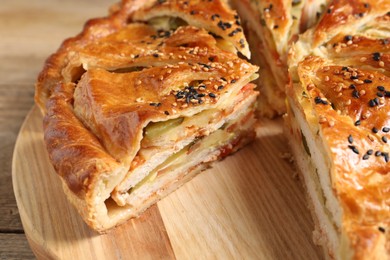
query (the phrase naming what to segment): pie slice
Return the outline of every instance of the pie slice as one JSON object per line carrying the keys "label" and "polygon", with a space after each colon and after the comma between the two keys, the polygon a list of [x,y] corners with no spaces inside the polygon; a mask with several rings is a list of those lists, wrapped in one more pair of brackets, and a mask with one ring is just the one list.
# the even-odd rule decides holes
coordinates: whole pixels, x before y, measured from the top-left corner
{"label": "pie slice", "polygon": [[315,238],[326,250],[333,259],[389,259],[390,255],[389,225],[390,221],[390,148],[388,139],[390,135],[390,5],[390,1],[333,1],[316,27],[307,31],[292,48],[289,62],[290,66],[291,84],[287,87],[288,106],[286,125],[292,150],[306,187],[311,208],[316,224]]}
{"label": "pie slice", "polygon": [[[188,9],[182,9],[182,1],[155,1],[137,5],[124,1],[121,6],[112,8],[113,12],[109,17],[90,21],[80,35],[64,42],[58,52],[49,58],[37,83],[36,100],[44,112],[44,136],[50,158],[63,183],[64,190],[68,198],[91,227],[99,232],[103,232],[141,213],[154,203],[182,185],[214,162],[236,151],[254,138],[255,110],[258,93],[250,82],[256,78],[258,68],[237,56],[237,50],[249,55],[246,41],[233,37],[223,40],[234,46],[234,50],[221,48],[220,37],[230,37],[215,29],[218,25],[206,11],[210,10],[231,25],[237,21],[237,16],[220,1],[205,2],[197,9],[198,15],[192,15],[192,6],[200,1],[188,1]],[[172,21],[173,17],[182,17],[183,21],[161,26],[163,22],[156,17],[155,8],[168,21]],[[244,39],[241,28],[236,34]],[[240,41],[246,46],[236,45]]]}
{"label": "pie slice", "polygon": [[325,3],[330,1],[320,0],[295,1],[269,0],[231,0],[232,4],[237,10],[243,20],[243,25],[249,42],[252,55],[252,62],[260,66],[260,75],[264,75],[264,77],[258,77],[257,83],[262,94],[259,98],[258,109],[261,116],[272,117],[284,114],[286,112],[285,99],[285,87],[289,80],[287,61],[288,51],[292,42],[296,40],[299,33],[315,24],[325,9]]}

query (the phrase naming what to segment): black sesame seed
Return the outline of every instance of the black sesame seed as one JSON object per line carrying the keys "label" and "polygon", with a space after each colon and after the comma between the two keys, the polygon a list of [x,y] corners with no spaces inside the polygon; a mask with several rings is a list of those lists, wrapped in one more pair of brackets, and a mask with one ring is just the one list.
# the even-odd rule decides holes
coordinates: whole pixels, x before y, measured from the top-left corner
{"label": "black sesame seed", "polygon": [[352,84],[348,87],[351,89],[356,89],[356,85]]}
{"label": "black sesame seed", "polygon": [[348,67],[342,67],[343,72],[344,71],[348,71]]}
{"label": "black sesame seed", "polygon": [[354,38],[350,35],[346,35],[344,39],[346,40],[344,41],[348,41],[347,42],[352,40]]}
{"label": "black sesame seed", "polygon": [[369,155],[367,154],[366,154],[361,158],[364,160],[368,160],[369,159]]}
{"label": "black sesame seed", "polygon": [[157,103],[153,102],[148,104],[151,106],[157,107],[161,106],[161,103]]}
{"label": "black sesame seed", "polygon": [[195,10],[191,10],[190,13],[191,15],[195,15],[197,12]]}
{"label": "black sesame seed", "polygon": [[213,93],[209,93],[209,97],[214,98],[216,98],[216,95]]}
{"label": "black sesame seed", "polygon": [[220,15],[218,14],[213,14],[211,17],[211,18],[214,22],[215,19],[220,17]]}
{"label": "black sesame seed", "polygon": [[368,3],[364,3],[364,7],[367,8],[369,8],[369,4]]}
{"label": "black sesame seed", "polygon": [[380,97],[384,97],[384,93],[380,92],[377,92],[377,96]]}
{"label": "black sesame seed", "polygon": [[372,80],[368,79],[365,79],[364,82],[365,83],[370,84],[368,83],[372,83]]}
{"label": "black sesame seed", "polygon": [[331,9],[328,9],[327,12],[329,15],[331,13]]}
{"label": "black sesame seed", "polygon": [[222,90],[224,87],[225,86],[222,85],[218,86],[218,90]]}
{"label": "black sesame seed", "polygon": [[354,98],[359,98],[360,96],[359,92],[357,90],[353,90],[352,95]]}
{"label": "black sesame seed", "polygon": [[159,56],[159,54],[155,53],[154,52],[153,57],[158,58]]}
{"label": "black sesame seed", "polygon": [[372,54],[372,56],[375,61],[380,61],[381,54],[378,52],[376,52]]}
{"label": "black sesame seed", "polygon": [[368,155],[372,155],[373,154],[373,150],[372,149],[368,149],[370,150],[366,150],[368,151],[366,152]]}
{"label": "black sesame seed", "polygon": [[375,154],[376,157],[378,157],[382,155],[382,152],[380,151],[376,151]]}
{"label": "black sesame seed", "polygon": [[356,126],[360,126],[361,122],[362,121],[358,120],[353,124]]}
{"label": "black sesame seed", "polygon": [[385,91],[385,90],[384,86],[377,86],[377,89],[380,91]]}
{"label": "black sesame seed", "polygon": [[386,133],[390,131],[390,128],[388,127],[384,127],[383,126],[382,131]]}
{"label": "black sesame seed", "polygon": [[389,155],[388,153],[383,153],[382,151],[382,155],[384,158],[386,163],[389,162],[389,158],[390,160]]}
{"label": "black sesame seed", "polygon": [[384,92],[385,96],[386,97],[390,97],[390,91],[386,91]]}
{"label": "black sesame seed", "polygon": [[358,76],[351,76],[350,79],[353,80],[358,79]]}
{"label": "black sesame seed", "polygon": [[164,111],[165,116],[166,115],[170,115],[170,113],[168,111]]}
{"label": "black sesame seed", "polygon": [[358,149],[354,146],[352,145],[347,146],[354,152],[354,153],[359,154],[359,153]]}
{"label": "black sesame seed", "polygon": [[373,133],[378,133],[380,131],[375,127],[373,127],[372,130]]}
{"label": "black sesame seed", "polygon": [[380,226],[379,225],[378,229],[380,232],[385,233],[385,228]]}
{"label": "black sesame seed", "polygon": [[236,83],[236,81],[237,80],[233,79],[232,78],[231,83]]}
{"label": "black sesame seed", "polygon": [[352,135],[349,135],[348,137],[348,141],[351,145],[353,143],[353,139]]}
{"label": "black sesame seed", "polygon": [[381,138],[384,143],[387,143],[388,141],[387,137],[386,136],[382,136],[382,138]]}
{"label": "black sesame seed", "polygon": [[377,105],[374,99],[371,99],[369,102],[369,106],[371,107],[375,107]]}
{"label": "black sesame seed", "polygon": [[214,61],[215,57],[209,57],[208,60],[212,62]]}
{"label": "black sesame seed", "polygon": [[279,28],[279,25],[273,25],[275,26],[272,28],[277,29]]}

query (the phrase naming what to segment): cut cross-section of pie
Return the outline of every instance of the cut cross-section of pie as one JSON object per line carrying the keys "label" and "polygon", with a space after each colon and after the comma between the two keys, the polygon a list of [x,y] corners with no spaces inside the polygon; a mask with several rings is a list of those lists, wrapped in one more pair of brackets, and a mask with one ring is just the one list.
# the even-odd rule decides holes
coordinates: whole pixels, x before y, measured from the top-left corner
{"label": "cut cross-section of pie", "polygon": [[390,9],[390,1],[334,1],[329,5],[326,13],[315,27],[303,34],[291,50],[290,68],[291,82],[287,89],[288,104],[286,120],[290,143],[307,190],[311,208],[316,224],[315,238],[326,250],[333,259],[389,259],[390,253],[390,148],[389,144],[390,132]]}
{"label": "cut cross-section of pie", "polygon": [[316,23],[318,19],[325,10],[325,4],[330,0],[283,1],[281,0],[230,0],[242,18],[243,26],[246,32],[252,55],[252,61],[260,66],[260,75],[265,75],[258,78],[257,83],[262,94],[259,98],[258,111],[263,116],[272,117],[286,113],[285,98],[285,88],[289,78],[288,73],[287,59],[289,47],[297,38],[298,34]]}
{"label": "cut cross-section of pie", "polygon": [[[197,16],[189,9],[181,10],[181,1],[154,1],[152,5],[141,6],[136,13],[124,10],[129,4],[124,0],[121,7],[109,17],[89,22],[81,35],[65,42],[56,54],[49,58],[37,84],[36,100],[44,112],[44,136],[50,158],[63,183],[64,192],[90,226],[100,232],[115,226],[132,217],[136,217],[154,203],[176,189],[212,163],[238,150],[255,137],[255,110],[258,93],[250,82],[257,78],[257,67],[238,57],[237,50],[249,55],[246,43],[237,24],[233,29],[239,38],[231,37],[224,41],[225,46],[231,44],[234,48],[221,48],[221,38],[229,38],[218,27],[218,22],[205,12],[212,11],[230,25],[237,21],[237,16],[220,1],[204,2],[201,9],[196,9]],[[177,16],[182,18],[179,24],[160,27],[163,19],[172,19]],[[164,16],[158,23],[155,17],[155,9]],[[186,1],[189,8],[199,1]],[[135,16],[139,22],[130,22]],[[207,28],[195,27],[189,23]]]}

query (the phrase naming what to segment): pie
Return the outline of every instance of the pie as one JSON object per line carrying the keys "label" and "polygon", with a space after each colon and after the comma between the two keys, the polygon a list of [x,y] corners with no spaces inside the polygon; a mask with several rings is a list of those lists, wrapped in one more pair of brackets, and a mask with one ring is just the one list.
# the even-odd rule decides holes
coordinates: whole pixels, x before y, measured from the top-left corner
{"label": "pie", "polygon": [[[238,150],[255,137],[256,113],[267,118],[284,114],[286,134],[308,196],[308,202],[316,224],[314,237],[332,259],[389,259],[390,189],[390,0],[293,0],[289,1],[273,0],[193,0],[189,1],[175,0],[123,0],[120,4],[114,5],[108,17],[89,21],[80,35],[65,41],[58,51],[48,59],[36,85],[36,101],[45,115],[44,122],[45,141],[52,162],[64,185],[64,191],[88,224],[97,231],[103,232],[139,214],[214,162]],[[258,84],[261,96],[252,83],[255,79]],[[260,66],[260,78],[257,74],[258,68],[247,60]]]}
{"label": "pie", "polygon": [[389,111],[390,81],[390,1],[329,0],[325,1],[231,0],[243,20],[243,26],[247,31],[253,62],[260,66],[258,85],[262,94],[259,99],[259,111],[261,115],[271,117],[285,113],[285,132],[308,195],[309,204],[316,226],[314,233],[315,242],[323,247],[329,257],[337,259],[389,259],[390,249],[388,230],[390,222],[390,149],[388,142],[390,127]]}
{"label": "pie", "polygon": [[333,1],[328,7],[317,24],[300,36],[290,51],[289,67],[291,80],[287,88],[288,103],[286,121],[287,133],[297,165],[300,170],[308,194],[310,207],[316,223],[315,238],[326,250],[333,259],[389,259],[390,253],[389,225],[390,221],[390,147],[388,143],[390,127],[390,9],[390,1]]}
{"label": "pie", "polygon": [[95,230],[103,232],[141,213],[154,203],[179,187],[214,162],[238,150],[255,137],[255,110],[258,93],[251,81],[256,79],[258,68],[239,56],[249,56],[250,54],[237,14],[221,1],[209,1],[201,5],[196,1],[123,1],[120,5],[114,6],[109,17],[89,21],[81,34],[65,41],[58,51],[48,59],[36,85],[36,100],[44,114],[44,138],[51,161],[61,178],[66,195],[87,223]]}

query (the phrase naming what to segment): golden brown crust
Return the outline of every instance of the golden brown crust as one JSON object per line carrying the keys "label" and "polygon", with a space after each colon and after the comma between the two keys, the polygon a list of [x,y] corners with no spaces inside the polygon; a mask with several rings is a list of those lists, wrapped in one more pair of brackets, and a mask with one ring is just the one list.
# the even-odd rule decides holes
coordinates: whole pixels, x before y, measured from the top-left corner
{"label": "golden brown crust", "polygon": [[68,185],[71,190],[80,197],[84,197],[95,181],[95,180],[101,172],[111,172],[121,167],[104,149],[94,135],[89,132],[73,113],[71,104],[72,100],[71,91],[74,86],[62,86],[60,91],[51,97],[47,103],[47,113],[44,119],[44,123],[45,141],[48,152],[55,169]]}
{"label": "golden brown crust", "polygon": [[191,25],[205,29],[221,37],[230,42],[244,55],[249,58],[250,54],[249,48],[240,23],[240,20],[236,12],[231,9],[224,1],[220,0],[207,1],[199,0],[193,0],[183,1],[179,0],[161,1],[156,1],[152,0],[147,3],[144,8],[138,9],[132,16],[133,21],[147,21],[153,18],[166,16],[171,17],[179,17]]}
{"label": "golden brown crust", "polygon": [[292,49],[290,60],[290,71],[293,83],[287,88],[287,95],[295,101],[295,104],[309,102],[310,106],[301,106],[305,113],[314,116],[313,128],[319,127],[319,131],[325,150],[324,156],[330,159],[330,175],[333,191],[343,209],[341,234],[345,237],[353,259],[387,259],[390,255],[390,242],[388,229],[390,224],[390,160],[389,156],[390,150],[388,141],[390,126],[390,77],[389,57],[390,51],[389,39],[384,32],[390,24],[388,13],[390,9],[390,1],[332,1],[318,26],[306,32]]}
{"label": "golden brown crust", "polygon": [[[122,207],[110,200],[113,191],[131,172],[130,166],[139,150],[145,127],[151,122],[165,121],[182,117],[189,117],[204,110],[213,108],[223,111],[235,106],[237,93],[244,90],[257,68],[236,55],[218,48],[216,39],[206,30],[191,26],[184,26],[160,31],[146,23],[132,23],[131,13],[150,4],[146,1],[136,0],[123,0],[120,4],[113,6],[108,17],[90,20],[79,35],[65,41],[56,53],[49,57],[38,79],[36,86],[36,101],[44,113],[44,137],[49,155],[55,169],[60,176],[67,196],[90,226],[101,232],[137,215],[162,196],[158,189],[158,185],[169,185],[170,178],[163,180],[151,188],[152,195],[141,198],[134,207],[128,203]],[[239,19],[221,2],[216,1],[205,5],[221,11],[220,17],[233,16],[234,22]],[[249,85],[246,98],[248,112],[253,110],[253,104],[258,93]],[[212,160],[218,159],[219,147],[211,147],[210,151],[206,149],[204,156]],[[242,138],[240,131],[253,131],[253,121],[234,132],[234,136]],[[227,144],[231,142],[229,133],[220,136],[221,144]],[[171,155],[164,153],[155,166],[152,162],[150,167],[156,167]],[[141,171],[140,180],[147,177],[153,168]],[[189,136],[186,141],[197,142],[196,136]],[[188,164],[180,174],[186,177]],[[236,34],[243,37],[242,30],[237,30]],[[204,20],[196,18],[201,27]],[[155,12],[153,7],[145,13]],[[182,180],[176,179],[176,187]],[[177,151],[184,148],[178,145]],[[231,152],[227,152],[222,156],[226,156]]]}

